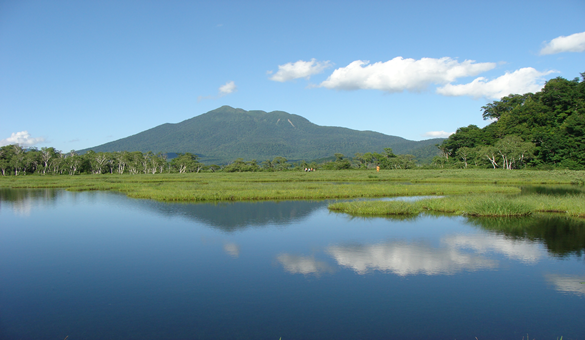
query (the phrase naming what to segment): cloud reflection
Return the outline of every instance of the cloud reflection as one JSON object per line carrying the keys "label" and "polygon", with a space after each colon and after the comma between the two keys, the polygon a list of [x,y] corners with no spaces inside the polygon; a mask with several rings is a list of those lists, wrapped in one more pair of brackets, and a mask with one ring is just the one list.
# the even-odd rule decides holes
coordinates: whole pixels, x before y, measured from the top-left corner
{"label": "cloud reflection", "polygon": [[33,204],[33,200],[29,199],[24,200],[15,202],[12,203],[12,209],[14,214],[18,216],[20,216],[27,217],[31,215]]}
{"label": "cloud reflection", "polygon": [[278,262],[283,266],[286,271],[293,274],[313,274],[318,275],[322,273],[330,273],[334,272],[333,268],[325,262],[316,260],[314,257],[291,255],[289,254],[281,254],[277,256]]}
{"label": "cloud reflection", "polygon": [[585,277],[569,276],[565,276],[554,274],[545,275],[546,280],[555,286],[555,289],[561,292],[571,293],[585,296]]}
{"label": "cloud reflection", "polygon": [[361,275],[371,270],[375,270],[394,273],[400,276],[423,274],[428,275],[447,275],[466,270],[471,271],[483,268],[497,268],[498,262],[480,256],[464,253],[452,248],[435,248],[427,244],[421,243],[391,242],[369,245],[331,246],[326,250],[337,262],[340,266],[349,267]]}
{"label": "cloud reflection", "polygon": [[225,243],[223,247],[224,251],[229,255],[235,258],[238,258],[240,254],[240,248],[237,244],[233,243]]}
{"label": "cloud reflection", "polygon": [[441,242],[453,248],[468,248],[472,249],[476,252],[482,254],[491,251],[503,254],[511,259],[519,260],[526,263],[535,263],[543,257],[544,255],[537,242],[526,240],[519,240],[506,238],[500,235],[476,234],[478,235],[456,235],[443,238]]}

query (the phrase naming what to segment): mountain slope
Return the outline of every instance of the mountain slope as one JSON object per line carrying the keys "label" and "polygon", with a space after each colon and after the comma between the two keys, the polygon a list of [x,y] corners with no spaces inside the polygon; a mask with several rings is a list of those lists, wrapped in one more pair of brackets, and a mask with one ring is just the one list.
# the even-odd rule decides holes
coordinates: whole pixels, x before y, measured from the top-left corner
{"label": "mountain slope", "polygon": [[415,153],[419,149],[442,142],[443,138],[420,141],[410,141],[403,138],[370,131],[359,131],[338,127],[319,126],[298,115],[277,111],[268,113],[263,111],[250,111],[224,106],[217,109],[176,124],[167,123],[125,138],[81,151],[93,150],[97,152],[134,151],[172,152],[177,153],[191,152],[200,155],[202,161],[222,163],[231,161],[237,158],[264,160],[282,156],[290,160],[309,160],[331,156],[336,152],[351,156],[358,152],[363,153],[373,151],[381,152],[385,147],[391,147],[396,154]]}

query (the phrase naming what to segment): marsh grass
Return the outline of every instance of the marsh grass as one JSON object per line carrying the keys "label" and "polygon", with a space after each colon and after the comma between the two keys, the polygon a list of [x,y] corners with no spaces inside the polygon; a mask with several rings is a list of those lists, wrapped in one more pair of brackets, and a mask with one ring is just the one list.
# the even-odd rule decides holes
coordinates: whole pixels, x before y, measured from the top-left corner
{"label": "marsh grass", "polygon": [[474,193],[516,193],[521,191],[515,187],[478,184],[452,183],[407,183],[389,180],[391,174],[380,172],[379,178],[369,178],[372,172],[362,171],[321,171],[316,173],[292,172],[258,173],[214,173],[192,174],[126,175],[41,176],[12,176],[0,179],[0,187],[19,188],[62,188],[73,191],[110,190],[121,192],[131,197],[176,202],[221,201],[279,200],[288,199],[339,199],[434,195],[456,195]]}
{"label": "marsh grass", "polygon": [[535,212],[550,213],[557,213],[569,215],[569,216],[585,218],[585,193],[575,194],[562,196],[552,195],[535,195],[519,196],[516,200],[532,206]]}
{"label": "marsh grass", "polygon": [[526,216],[531,214],[532,210],[530,206],[521,202],[517,202],[509,196],[505,195],[500,195],[489,194],[485,195],[472,195],[454,196],[437,199],[427,199],[416,202],[419,205],[421,205],[423,210],[428,211],[473,216]]}
{"label": "marsh grass", "polygon": [[450,197],[435,199],[424,199],[414,202],[367,202],[337,203],[330,206],[333,211],[345,212],[357,216],[390,215],[414,216],[422,212],[479,216],[524,216],[534,213],[555,212],[572,216],[585,217],[585,194],[582,186],[569,186],[563,191],[543,189],[525,190],[525,195],[520,195],[521,189],[515,186],[519,184],[555,184],[584,183],[585,171],[465,170],[395,170],[391,171],[320,171],[308,173],[302,172],[222,173],[134,175],[114,175],[42,176],[36,175],[0,177],[0,187],[15,188],[61,188],[72,191],[110,190],[123,193],[132,198],[153,199],[161,201],[180,202],[244,201],[306,199],[350,199],[406,196],[446,195]]}
{"label": "marsh grass", "polygon": [[359,216],[410,215],[417,215],[423,212],[484,217],[510,217],[527,216],[537,213],[558,213],[574,217],[580,217],[585,218],[585,194],[569,195],[563,196],[530,194],[532,195],[520,195],[498,194],[488,193],[490,194],[471,194],[438,198],[422,199],[414,202],[398,201],[356,202],[342,202],[331,204],[328,208],[333,211]]}
{"label": "marsh grass", "polygon": [[340,202],[329,205],[329,210],[343,212],[355,216],[388,215],[417,215],[422,211],[419,206],[410,202],[402,201],[356,201],[352,202]]}

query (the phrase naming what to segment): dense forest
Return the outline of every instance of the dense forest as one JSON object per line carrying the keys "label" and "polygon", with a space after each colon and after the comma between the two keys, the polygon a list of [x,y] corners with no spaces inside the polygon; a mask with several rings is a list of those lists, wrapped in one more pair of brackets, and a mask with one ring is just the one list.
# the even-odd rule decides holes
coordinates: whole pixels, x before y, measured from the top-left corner
{"label": "dense forest", "polygon": [[435,157],[433,164],[439,167],[488,167],[510,169],[530,167],[540,169],[565,168],[572,169],[583,169],[585,165],[585,73],[581,73],[581,81],[577,78],[570,80],[559,77],[548,81],[540,92],[510,95],[482,107],[483,119],[493,121],[483,128],[471,125],[459,129],[439,146],[442,156]]}

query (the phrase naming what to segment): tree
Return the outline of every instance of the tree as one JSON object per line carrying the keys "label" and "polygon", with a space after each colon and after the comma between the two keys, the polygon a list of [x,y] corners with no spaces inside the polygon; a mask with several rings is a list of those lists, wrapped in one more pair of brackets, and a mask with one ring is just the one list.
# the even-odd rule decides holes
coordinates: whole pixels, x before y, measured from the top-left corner
{"label": "tree", "polygon": [[98,153],[93,152],[89,152],[85,155],[88,155],[92,174],[101,174],[103,173],[103,169],[106,165],[108,160],[109,160],[109,155],[106,153],[102,152]]}
{"label": "tree", "polygon": [[278,171],[286,170],[289,166],[289,165],[286,158],[278,156],[273,159],[272,163],[275,169]]}
{"label": "tree", "polygon": [[69,154],[66,156],[65,160],[68,171],[70,175],[74,175],[78,172],[81,162],[81,157],[73,150],[71,150]]}
{"label": "tree", "polygon": [[387,147],[389,148],[384,148],[384,156],[389,159],[392,158],[397,157],[393,152],[392,148]]}
{"label": "tree", "polygon": [[478,149],[478,154],[488,159],[492,165],[494,169],[498,167],[497,161],[497,157],[498,153],[496,148],[492,146],[483,146]]}
{"label": "tree", "polygon": [[268,159],[263,162],[262,163],[262,169],[268,171],[272,171],[274,170],[274,166],[272,161]]}
{"label": "tree", "polygon": [[350,169],[351,167],[351,163],[349,160],[345,159],[343,154],[339,153],[335,153],[334,155],[336,159],[332,164],[332,168],[337,170]]}
{"label": "tree", "polygon": [[196,171],[201,165],[197,160],[198,157],[196,155],[189,153],[180,154],[175,158],[171,160],[171,167],[172,167],[181,173]]}
{"label": "tree", "polygon": [[505,137],[497,142],[494,147],[499,154],[502,160],[502,165],[504,169],[510,170],[516,167],[516,164],[523,164],[526,158],[531,157],[535,146],[531,143],[527,143],[522,140],[519,136],[510,135]]}
{"label": "tree", "polygon": [[2,176],[6,176],[7,172],[11,172],[12,170],[11,165],[12,167],[12,158],[13,158],[15,154],[14,145],[8,145],[6,146],[0,147],[0,169],[2,172]]}
{"label": "tree", "polygon": [[23,171],[25,170],[24,159],[25,153],[24,149],[17,144],[13,144],[15,145],[12,145],[12,150],[13,154],[11,160],[11,164],[16,176],[18,176],[19,171]]}
{"label": "tree", "polygon": [[41,157],[44,167],[43,172],[43,176],[47,171],[49,167],[50,160],[55,157],[57,157],[57,151],[52,147],[45,147],[41,148]]}
{"label": "tree", "polygon": [[471,157],[473,156],[473,148],[466,147],[462,147],[457,150],[456,155],[462,159],[464,163],[464,167],[467,168],[468,166],[467,160]]}
{"label": "tree", "polygon": [[484,120],[496,120],[500,119],[503,114],[511,112],[515,108],[519,105],[523,104],[526,98],[524,96],[516,94],[512,94],[502,98],[498,101],[493,102],[481,107],[482,112],[483,110],[482,116]]}

